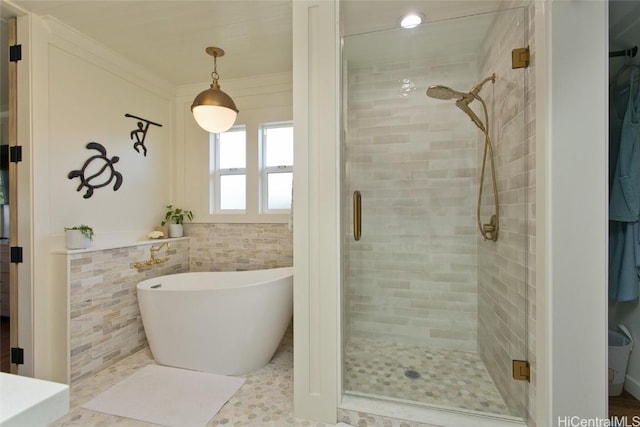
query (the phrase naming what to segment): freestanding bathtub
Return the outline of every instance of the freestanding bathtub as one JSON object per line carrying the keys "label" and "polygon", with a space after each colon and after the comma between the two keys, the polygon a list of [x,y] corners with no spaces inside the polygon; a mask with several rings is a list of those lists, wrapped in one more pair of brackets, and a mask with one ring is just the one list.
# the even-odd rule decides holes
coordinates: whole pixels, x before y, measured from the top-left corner
{"label": "freestanding bathtub", "polygon": [[137,284],[137,296],[144,328],[154,359],[159,364],[225,375],[236,375],[251,372],[265,366],[274,354],[292,318],[293,300],[293,267],[263,270],[231,272],[195,272],[162,276],[142,281]]}

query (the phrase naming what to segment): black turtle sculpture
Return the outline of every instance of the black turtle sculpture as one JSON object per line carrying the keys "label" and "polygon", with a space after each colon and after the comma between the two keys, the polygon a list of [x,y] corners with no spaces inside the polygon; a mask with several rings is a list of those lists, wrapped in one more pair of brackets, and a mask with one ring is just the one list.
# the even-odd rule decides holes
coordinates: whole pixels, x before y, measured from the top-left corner
{"label": "black turtle sculpture", "polygon": [[113,165],[119,161],[119,157],[113,156],[110,160],[107,156],[107,152],[104,146],[95,142],[91,142],[86,145],[86,148],[96,150],[100,153],[93,156],[86,160],[83,166],[80,170],[74,170],[68,173],[68,179],[80,178],[80,185],[76,188],[79,192],[83,187],[87,187],[86,193],[82,196],[86,199],[93,195],[95,189],[109,185],[115,179],[113,190],[116,191],[120,188],[123,179],[122,174],[116,171]]}

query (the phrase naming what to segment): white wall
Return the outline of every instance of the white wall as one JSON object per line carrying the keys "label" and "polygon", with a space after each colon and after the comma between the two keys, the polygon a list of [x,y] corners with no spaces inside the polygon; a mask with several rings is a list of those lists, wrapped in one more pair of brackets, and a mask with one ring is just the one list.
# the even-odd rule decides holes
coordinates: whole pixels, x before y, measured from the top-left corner
{"label": "white wall", "polygon": [[[19,91],[20,142],[24,145],[24,161],[19,166],[22,175],[19,182],[21,200],[30,200],[31,205],[19,205],[20,229],[27,223],[32,234],[19,241],[25,248],[27,261],[31,261],[29,275],[20,275],[21,290],[33,288],[33,354],[27,350],[27,360],[33,355],[35,376],[45,378],[51,375],[47,354],[52,345],[51,316],[52,279],[49,268],[50,250],[62,247],[63,227],[84,223],[92,226],[97,233],[93,244],[98,246],[117,238],[138,239],[158,223],[164,212],[164,205],[170,201],[171,166],[170,162],[174,92],[171,86],[53,19],[34,16],[22,17],[19,29],[25,62],[19,66],[19,80],[25,88]],[[112,185],[97,189],[91,198],[83,198],[84,191],[77,192],[78,180],[66,177],[71,170],[81,169],[85,161],[97,152],[85,149],[87,142],[98,142],[106,147],[108,157],[119,156],[119,161],[113,165],[123,178],[122,186],[115,192]],[[124,117],[125,112],[162,124],[162,128],[152,126],[146,136],[147,157],[134,151],[130,133],[138,125],[136,120]],[[30,328],[29,320],[20,319],[20,328]],[[31,305],[31,300],[20,305]]]}
{"label": "white wall", "polygon": [[538,425],[557,425],[559,417],[605,418],[607,412],[607,346],[606,341],[607,261],[607,131],[608,79],[606,58],[608,34],[606,2],[578,1],[551,1],[540,5],[541,20],[537,21],[536,31],[543,31],[537,40],[538,64],[537,96],[538,174],[537,242],[538,246],[537,326],[538,369]]}
{"label": "white wall", "polygon": [[[148,91],[138,85],[84,58],[76,52],[51,44],[48,49],[49,107],[49,129],[47,141],[39,141],[49,145],[48,199],[50,208],[50,234],[60,233],[63,227],[83,223],[91,225],[97,233],[132,231],[148,231],[159,222],[170,199],[168,191],[170,166],[169,158],[172,128],[172,100]],[[81,183],[79,178],[68,179],[67,174],[73,170],[79,170],[90,157],[97,155],[99,151],[86,149],[87,142],[97,142],[105,147],[108,158],[120,158],[113,166],[122,177],[122,186],[114,192],[115,179],[105,187],[95,189],[92,196],[85,200],[86,188],[76,191]],[[130,132],[137,129],[138,120],[125,117],[125,112],[159,123],[162,127],[151,125],[145,137],[146,156],[134,150]],[[100,161],[86,169],[94,173],[104,164]],[[108,181],[108,174],[95,180],[101,183]]]}
{"label": "white wall", "polygon": [[[98,234],[96,244],[100,244],[100,234],[128,231],[146,232],[164,215],[164,204],[169,201],[171,135],[173,131],[172,114],[174,93],[172,87],[81,35],[52,19],[33,17],[32,53],[34,64],[32,76],[34,87],[32,102],[34,113],[32,127],[37,130],[33,142],[35,168],[37,216],[49,224],[44,230],[51,235],[62,234],[62,227],[84,223],[91,225]],[[85,149],[87,142],[98,142],[106,148],[108,157],[119,156],[119,161],[113,166],[123,177],[122,187],[114,192],[112,184],[96,190],[90,198],[84,199],[85,190],[77,191],[79,179],[68,179],[67,174],[73,170],[81,169],[85,161],[98,152]],[[150,126],[145,142],[148,149],[147,157],[134,151],[130,132],[137,128],[137,120],[125,117],[126,112],[159,123],[162,127]]]}

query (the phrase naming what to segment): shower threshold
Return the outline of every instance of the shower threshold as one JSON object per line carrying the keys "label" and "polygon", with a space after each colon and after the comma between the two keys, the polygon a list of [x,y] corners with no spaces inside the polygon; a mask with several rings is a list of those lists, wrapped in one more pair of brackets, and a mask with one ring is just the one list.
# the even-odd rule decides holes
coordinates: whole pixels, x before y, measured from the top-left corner
{"label": "shower threshold", "polygon": [[354,425],[358,425],[358,419],[366,419],[370,421],[371,416],[380,418],[378,425],[388,425],[383,423],[388,419],[409,423],[409,427],[429,425],[465,427],[526,427],[526,422],[522,418],[504,415],[495,415],[476,411],[456,409],[432,404],[421,404],[388,397],[382,398],[364,393],[350,392],[345,392],[339,405],[338,412],[338,420],[348,419]]}

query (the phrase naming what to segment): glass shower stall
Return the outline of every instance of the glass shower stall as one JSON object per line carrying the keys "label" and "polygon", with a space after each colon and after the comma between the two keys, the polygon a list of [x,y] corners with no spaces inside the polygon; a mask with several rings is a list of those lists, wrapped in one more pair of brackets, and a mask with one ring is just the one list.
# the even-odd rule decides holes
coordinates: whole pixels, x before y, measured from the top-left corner
{"label": "glass shower stall", "polygon": [[[527,266],[530,241],[528,153],[525,70],[512,68],[512,49],[527,47],[526,9],[516,8],[423,24],[411,29],[398,28],[343,37],[342,157],[342,373],[344,394],[473,413],[526,419],[528,400],[528,382],[513,379],[513,360],[527,360]],[[433,85],[449,89],[429,98],[425,93]],[[495,239],[488,238],[484,230],[494,230]]]}

